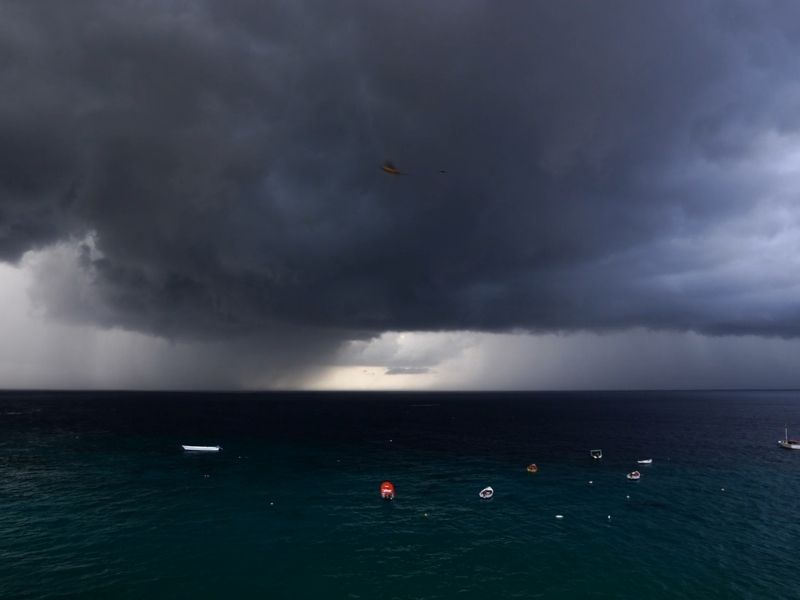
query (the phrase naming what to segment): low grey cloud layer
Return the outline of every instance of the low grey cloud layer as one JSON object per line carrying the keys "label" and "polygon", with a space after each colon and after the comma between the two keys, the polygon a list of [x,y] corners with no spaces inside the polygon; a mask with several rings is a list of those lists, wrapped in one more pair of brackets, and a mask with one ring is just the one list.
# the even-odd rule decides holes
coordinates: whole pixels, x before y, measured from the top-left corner
{"label": "low grey cloud layer", "polygon": [[[14,262],[29,250],[67,241],[79,248],[72,276],[59,278],[43,264],[35,294],[57,317],[184,339],[300,339],[330,353],[338,341],[403,330],[610,330],[628,327],[793,337],[800,334],[800,212],[796,190],[800,175],[800,81],[796,69],[800,46],[800,6],[792,2],[482,2],[292,2],[5,2],[0,12],[0,259]],[[388,157],[411,175],[391,178],[379,169]]]}

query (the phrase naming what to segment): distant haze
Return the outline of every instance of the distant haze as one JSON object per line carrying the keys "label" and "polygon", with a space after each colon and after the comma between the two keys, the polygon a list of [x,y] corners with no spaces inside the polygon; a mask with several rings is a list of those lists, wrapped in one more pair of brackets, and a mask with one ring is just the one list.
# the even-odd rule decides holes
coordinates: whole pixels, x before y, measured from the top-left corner
{"label": "distant haze", "polygon": [[[51,1],[0,4],[0,262],[0,387],[383,388],[800,387],[800,168],[800,4],[786,1],[568,2],[398,2],[256,1],[63,2]],[[387,159],[409,175],[391,176],[380,169]]]}

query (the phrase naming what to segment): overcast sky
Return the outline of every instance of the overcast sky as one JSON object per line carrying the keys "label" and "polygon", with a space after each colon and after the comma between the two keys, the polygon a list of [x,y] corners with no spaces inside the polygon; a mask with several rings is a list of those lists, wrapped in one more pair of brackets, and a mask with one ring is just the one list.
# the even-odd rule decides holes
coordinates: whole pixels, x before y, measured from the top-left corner
{"label": "overcast sky", "polygon": [[[0,387],[395,388],[800,387],[800,3],[790,1],[560,2],[426,1],[55,1],[0,2]],[[409,175],[390,176],[379,168],[388,158]]]}

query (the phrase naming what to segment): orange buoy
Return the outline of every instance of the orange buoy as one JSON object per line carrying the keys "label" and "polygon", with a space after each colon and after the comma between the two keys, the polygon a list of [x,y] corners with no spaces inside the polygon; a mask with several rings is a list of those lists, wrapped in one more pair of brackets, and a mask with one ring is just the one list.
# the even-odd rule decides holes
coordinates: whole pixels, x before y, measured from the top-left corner
{"label": "orange buoy", "polygon": [[535,463],[531,463],[526,468],[529,473],[537,473],[538,471],[538,467]]}
{"label": "orange buoy", "polygon": [[395,493],[395,489],[393,484],[389,481],[383,481],[380,486],[380,492],[381,498],[386,500],[390,500],[394,499]]}

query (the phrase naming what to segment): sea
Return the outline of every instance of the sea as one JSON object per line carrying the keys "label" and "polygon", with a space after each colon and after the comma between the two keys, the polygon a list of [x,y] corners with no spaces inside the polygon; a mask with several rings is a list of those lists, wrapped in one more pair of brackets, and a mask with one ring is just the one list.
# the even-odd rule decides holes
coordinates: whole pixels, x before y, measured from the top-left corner
{"label": "sea", "polygon": [[[800,391],[685,392],[435,393],[203,393],[7,392],[0,394],[0,598],[106,598],[469,599],[473,598],[620,599],[800,599],[800,452],[778,448],[786,424],[800,438]],[[184,453],[180,444],[222,445],[220,453]],[[395,484],[395,500],[381,501],[378,487],[385,479]],[[489,501],[478,496],[487,485],[496,492]],[[638,468],[642,479],[630,482],[625,475]],[[603,459],[592,460],[590,449],[602,449]],[[525,470],[529,463],[539,466],[535,475]]]}

